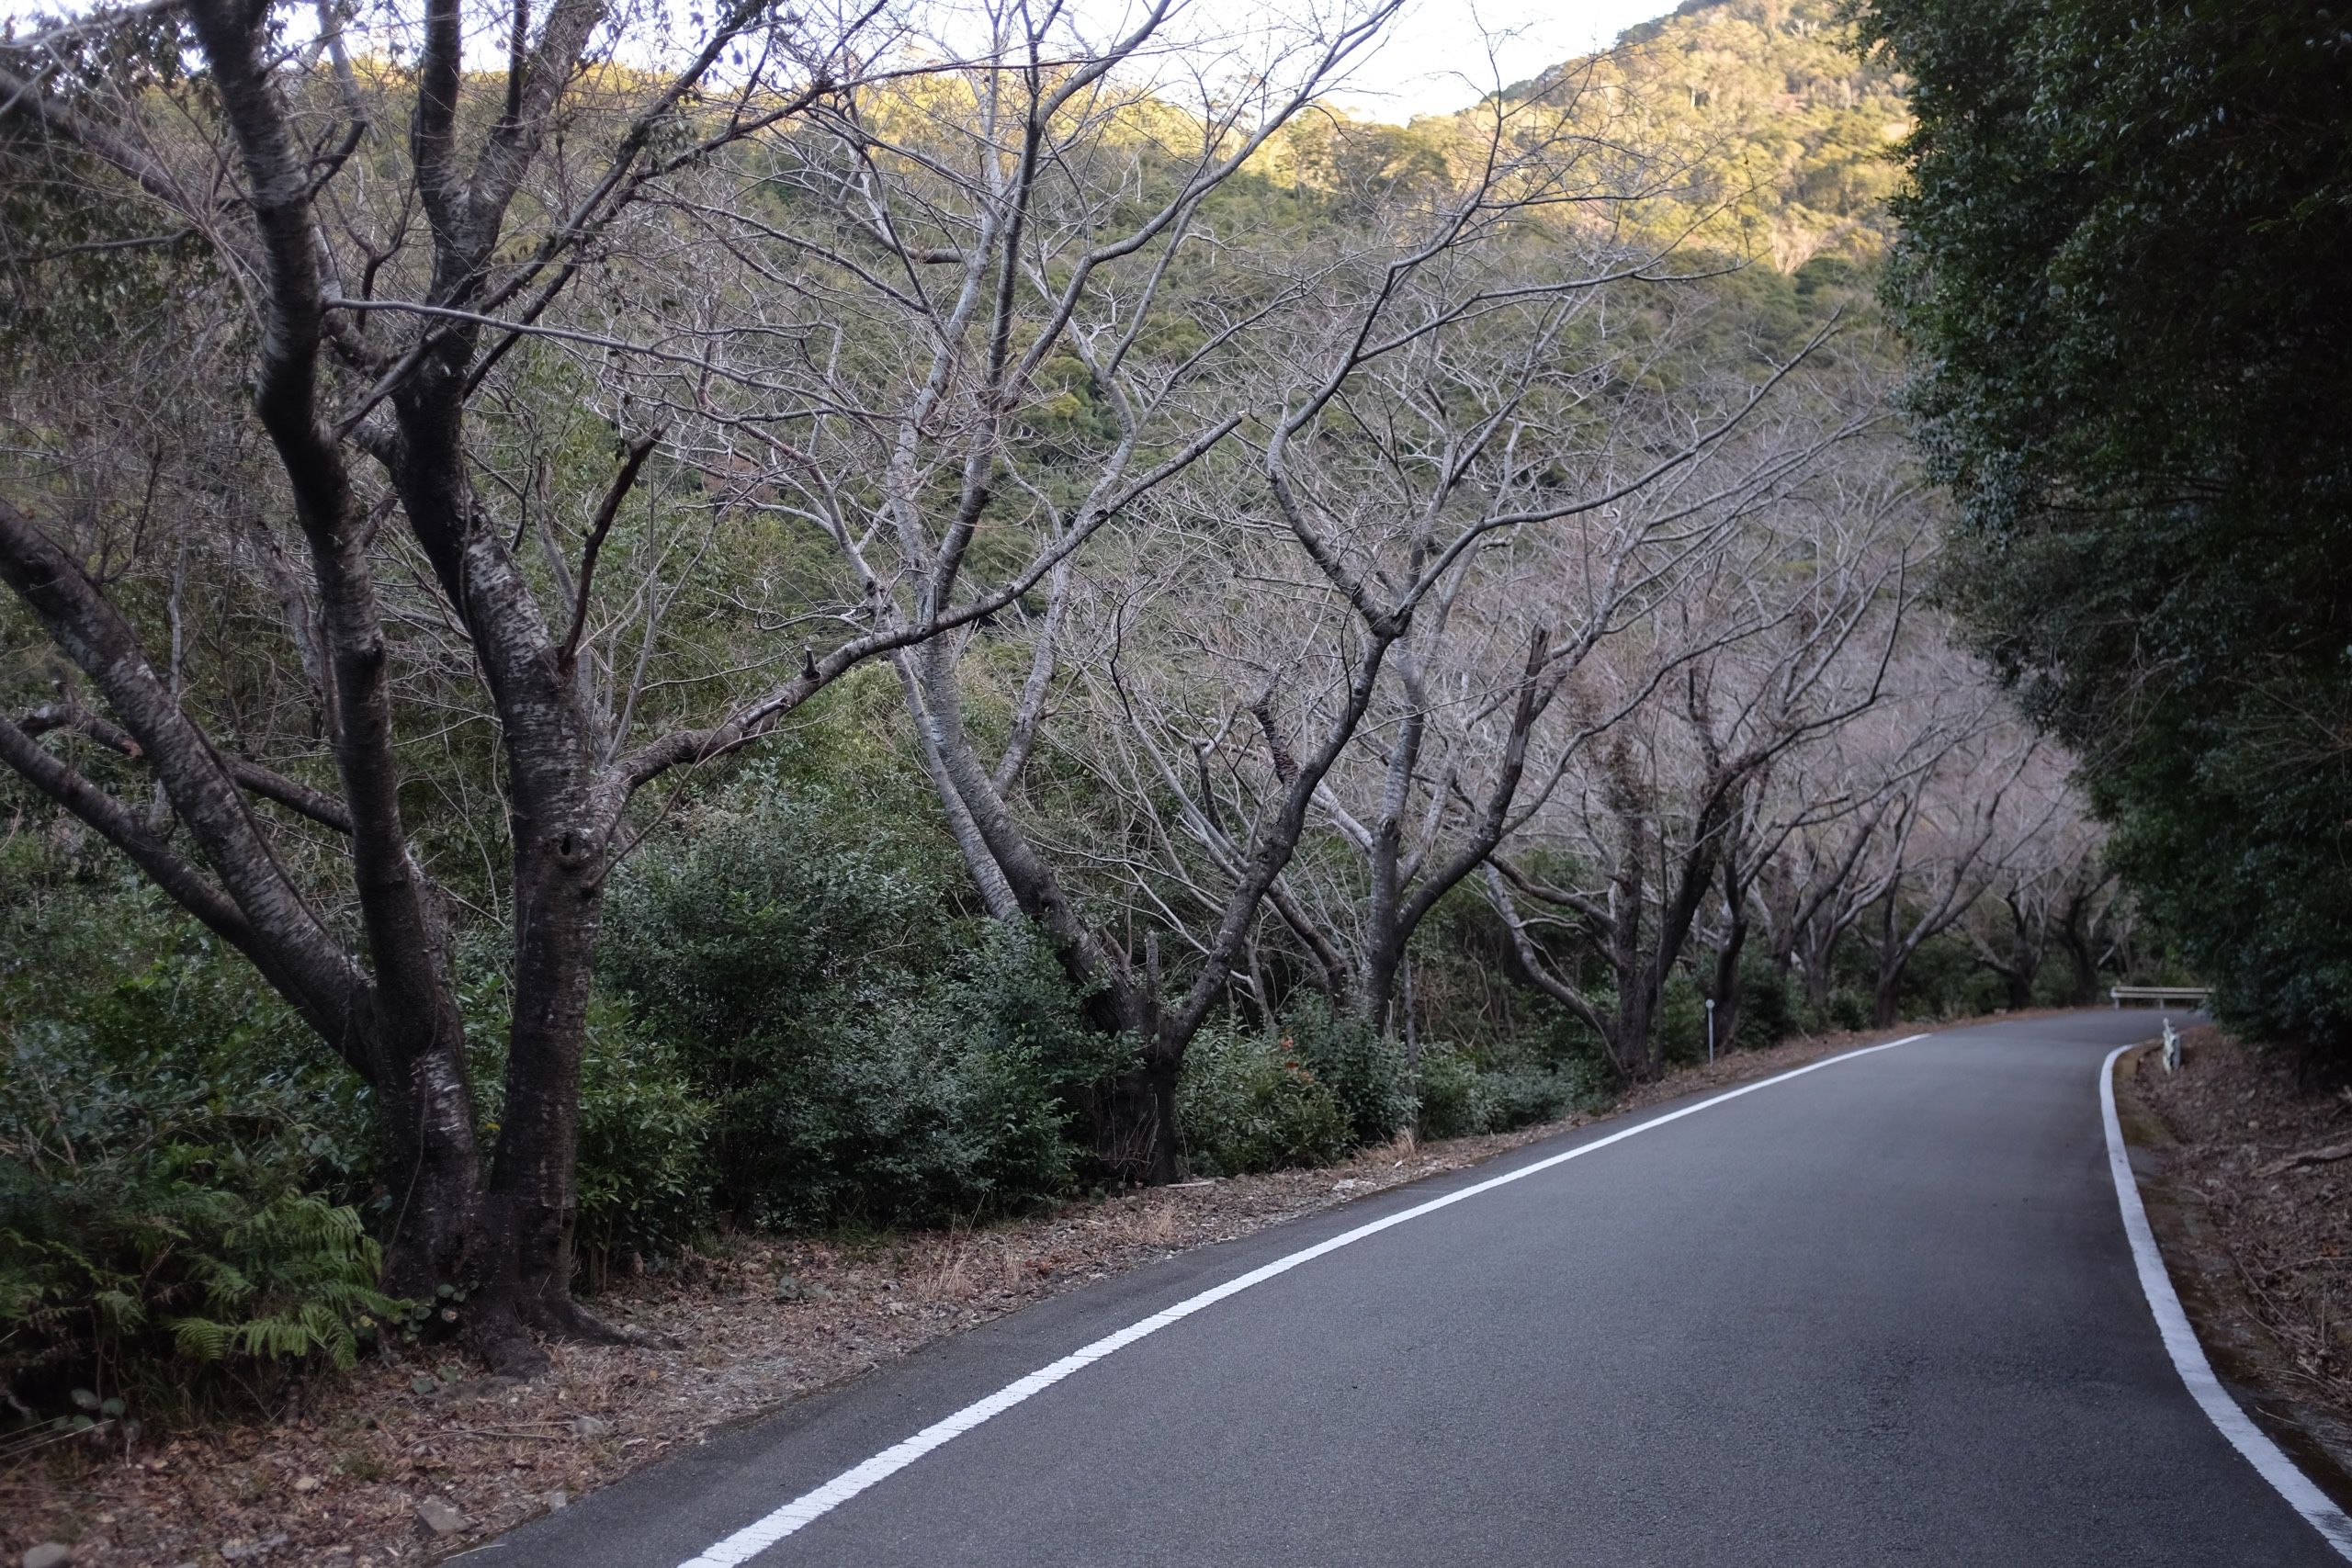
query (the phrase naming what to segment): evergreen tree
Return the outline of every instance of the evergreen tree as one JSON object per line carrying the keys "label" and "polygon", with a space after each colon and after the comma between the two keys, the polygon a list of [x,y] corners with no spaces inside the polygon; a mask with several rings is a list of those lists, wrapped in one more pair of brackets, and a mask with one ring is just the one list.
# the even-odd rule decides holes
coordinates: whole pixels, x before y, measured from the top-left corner
{"label": "evergreen tree", "polygon": [[1915,117],[1891,292],[1921,359],[1914,408],[1934,466],[1964,509],[1946,588],[2001,669],[2083,756],[2097,806],[2117,824],[2116,860],[2237,1025],[2341,1055],[2352,1043],[2352,38],[2338,12],[2199,0],[2162,6],[2068,0],[1861,0],[1862,35],[1912,78]]}

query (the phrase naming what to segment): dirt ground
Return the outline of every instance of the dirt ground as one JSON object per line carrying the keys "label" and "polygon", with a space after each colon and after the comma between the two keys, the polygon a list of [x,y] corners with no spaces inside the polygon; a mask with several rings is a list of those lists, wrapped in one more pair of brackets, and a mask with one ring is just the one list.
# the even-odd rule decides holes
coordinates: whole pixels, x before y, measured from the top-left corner
{"label": "dirt ground", "polygon": [[2167,1075],[2150,1050],[2127,1058],[2118,1098],[2132,1142],[2155,1153],[2158,1173],[2142,1186],[2170,1270],[2211,1359],[2276,1436],[2332,1491],[2352,1483],[2352,1087],[2324,1087],[2302,1080],[2290,1066],[2205,1027],[2186,1035],[2180,1070]]}
{"label": "dirt ground", "polygon": [[[701,1438],[963,1329],[1091,1280],[1391,1187],[1471,1165],[1593,1119],[1580,1115],[1517,1133],[1366,1151],[1338,1167],[1201,1182],[1058,1206],[1054,1212],[970,1230],[870,1237],[728,1238],[663,1271],[620,1281],[595,1301],[607,1318],[655,1335],[655,1349],[556,1346],[552,1376],[526,1386],[482,1378],[453,1352],[411,1348],[308,1383],[273,1416],[102,1446],[85,1439],[0,1452],[0,1564],[46,1542],[66,1544],[75,1568],[166,1568],[220,1563],[362,1565],[427,1562],[469,1547]],[[1685,1070],[1626,1096],[1611,1114],[1779,1072],[1899,1031],[1801,1040]]]}

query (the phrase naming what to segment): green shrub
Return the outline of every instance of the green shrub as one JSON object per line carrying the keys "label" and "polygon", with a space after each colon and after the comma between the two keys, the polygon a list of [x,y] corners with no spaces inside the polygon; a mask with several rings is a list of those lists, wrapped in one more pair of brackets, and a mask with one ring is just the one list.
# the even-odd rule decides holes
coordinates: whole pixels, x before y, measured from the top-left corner
{"label": "green shrub", "polygon": [[1504,1132],[1556,1120],[1577,1107],[1583,1099],[1577,1080],[1570,1075],[1539,1068],[1521,1067],[1494,1071],[1484,1076],[1483,1086],[1489,1106],[1486,1132]]}
{"label": "green shrub", "polygon": [[1609,1070],[1598,1055],[1574,1056],[1553,1066],[1509,1054],[1501,1065],[1482,1067],[1470,1054],[1443,1044],[1424,1046],[1420,1081],[1420,1132],[1428,1138],[1447,1138],[1510,1131],[1559,1119],[1571,1111],[1605,1106],[1611,1100]]}
{"label": "green shrub", "polygon": [[1870,1026],[1872,1010],[1871,998],[1857,987],[1838,986],[1831,991],[1826,1006],[1818,1009],[1808,1006],[1804,1010],[1807,1031],[1815,1033],[1834,1031],[1859,1031]]}
{"label": "green shrub", "polygon": [[1899,1017],[1927,1019],[1973,1015],[1993,1011],[2007,1004],[2007,982],[1979,963],[1973,946],[1962,938],[1948,931],[1930,938],[1920,945],[1905,967],[1898,989]]}
{"label": "green shrub", "polygon": [[[179,946],[111,986],[79,997],[72,1021],[41,1016],[24,989],[9,987],[0,1026],[7,1058],[0,1077],[0,1377],[28,1409],[57,1409],[68,1391],[130,1399],[133,1408],[172,1407],[211,1392],[210,1371],[250,1388],[306,1360],[348,1365],[366,1337],[401,1309],[376,1290],[380,1258],[348,1196],[369,1161],[361,1106],[338,1070],[308,1062],[308,1038],[239,960],[184,927]],[[135,905],[118,912],[125,931],[141,919]]]}
{"label": "green shrub", "polygon": [[1788,977],[1767,958],[1749,953],[1740,963],[1741,1008],[1736,1044],[1741,1048],[1758,1049],[1769,1047],[1799,1032],[1798,1001]]}
{"label": "green shrub", "polygon": [[1654,1026],[1662,1060],[1669,1066],[1705,1060],[1707,1050],[1705,1004],[1700,989],[1687,971],[1678,968],[1668,978],[1661,991]]}
{"label": "green shrub", "polygon": [[1491,1129],[1496,1107],[1495,1096],[1483,1073],[1465,1053],[1448,1044],[1431,1043],[1422,1045],[1418,1085],[1419,1132],[1426,1138],[1445,1139],[1473,1135]]}
{"label": "green shrub", "polygon": [[[317,1355],[344,1369],[354,1365],[361,1339],[405,1309],[376,1288],[382,1255],[353,1207],[331,1205],[313,1194],[284,1190],[264,1201],[196,1181],[173,1181],[171,1194],[138,1221],[153,1228],[140,1241],[151,1288],[154,1266],[173,1248],[195,1288],[175,1303],[168,1287],[139,1308],[126,1303],[119,1328],[127,1332],[149,1325],[170,1332],[180,1354],[198,1363],[236,1359],[295,1360]],[[203,1152],[179,1149],[161,1163],[168,1177],[177,1166],[201,1166]],[[157,1306],[184,1304],[188,1310],[159,1315]],[[122,1301],[119,1286],[104,1293]]]}
{"label": "green shrub", "polygon": [[[688,836],[642,852],[616,883],[610,900],[600,969],[643,1033],[665,1042],[697,1095],[714,1108],[707,1145],[713,1198],[720,1207],[756,1221],[800,1205],[781,1191],[806,1156],[778,1145],[800,1118],[826,1116],[826,1105],[851,1089],[838,1062],[845,1031],[910,990],[915,974],[937,967],[938,934],[953,913],[933,861],[907,852],[898,838],[825,795],[787,797],[763,777],[750,777]],[[814,1093],[819,1104],[805,1111],[796,1102]]]}
{"label": "green shrub", "polygon": [[355,1209],[292,1190],[260,1197],[240,1189],[246,1172],[222,1169],[210,1147],[174,1142],[141,1156],[95,1161],[65,1176],[0,1157],[0,1367],[14,1392],[38,1410],[69,1382],[130,1394],[141,1406],[175,1404],[193,1375],[214,1364],[322,1360],[352,1366],[362,1340],[404,1310],[376,1288],[381,1258]]}
{"label": "green shrub", "polygon": [[711,1214],[707,1145],[715,1117],[713,1106],[696,1095],[668,1044],[645,1038],[616,1008],[599,1006],[592,1010],[583,1062],[578,1143],[576,1251],[582,1274],[591,1284],[602,1283],[611,1259],[628,1254],[663,1256],[680,1249],[707,1227]]}
{"label": "green shrub", "polygon": [[957,1019],[921,998],[879,998],[866,1015],[782,1070],[763,1092],[741,1096],[735,1107],[738,1129],[755,1127],[767,1137],[767,1153],[751,1181],[757,1219],[770,1225],[937,1224],[1025,1205],[1065,1186],[1070,1165],[1061,1104],[1035,1089],[1021,1063],[1008,1063],[963,1036]]}
{"label": "green shrub", "polygon": [[600,971],[657,1033],[698,1045],[695,1073],[722,1089],[765,1074],[775,1044],[826,1017],[825,996],[854,993],[876,976],[932,973],[944,966],[962,885],[950,843],[909,829],[909,818],[819,793],[787,797],[756,776],[683,841],[642,851],[615,886],[606,919]]}
{"label": "green shrub", "polygon": [[[1503,1048],[1511,1057],[1529,1056],[1539,1066],[1555,1066],[1576,1061],[1606,1061],[1606,1045],[1600,1033],[1576,1013],[1545,1001],[1539,1015],[1546,1025],[1539,1037],[1504,1043]],[[1602,987],[1588,992],[1597,1009],[1606,1016],[1616,1009],[1615,991]]]}
{"label": "green shrub", "polygon": [[1086,1090],[1125,1063],[1122,1043],[1089,1029],[1045,943],[1024,929],[980,922],[956,972],[837,998],[831,1016],[801,1031],[796,1046],[766,1077],[740,1089],[726,1106],[735,1149],[734,1184],[762,1224],[800,1225],[850,1222],[874,1225],[936,1224],[1027,1208],[1069,1188],[1081,1150],[1076,1114]]}
{"label": "green shrub", "polygon": [[639,1031],[664,1040],[694,1091],[710,1105],[709,1180],[718,1204],[756,1224],[930,1224],[1021,1208],[1067,1188],[1081,1153],[1074,1114],[1091,1089],[1123,1062],[1118,1043],[1091,1030],[1047,947],[1032,933],[969,914],[959,902],[967,890],[929,810],[889,809],[818,793],[789,797],[755,777],[680,848],[647,857],[615,892],[605,972],[628,1001]]}
{"label": "green shrub", "polygon": [[1351,1126],[1334,1091],[1303,1063],[1286,1040],[1215,1024],[1198,1033],[1186,1052],[1179,1089],[1179,1115],[1188,1156],[1195,1168],[1211,1175],[1228,1175],[1333,1162],[1351,1146]]}
{"label": "green shrub", "polygon": [[1293,1054],[1329,1090],[1348,1123],[1352,1143],[1373,1146],[1391,1140],[1413,1118],[1413,1094],[1398,1043],[1353,1016],[1337,1015],[1324,994],[1308,990],[1294,1000],[1283,1018],[1283,1036]]}
{"label": "green shrub", "polygon": [[37,895],[0,881],[0,1046],[83,1065],[92,1093],[75,1093],[70,1074],[60,1081],[55,1114],[106,1124],[118,1091],[140,1091],[143,1102],[207,1105],[227,1126],[266,1131],[275,1120],[300,1127],[302,1136],[283,1143],[309,1187],[342,1203],[359,1201],[372,1184],[379,1145],[366,1087],[338,1062],[243,959],[142,883],[129,879],[117,884],[77,886]]}

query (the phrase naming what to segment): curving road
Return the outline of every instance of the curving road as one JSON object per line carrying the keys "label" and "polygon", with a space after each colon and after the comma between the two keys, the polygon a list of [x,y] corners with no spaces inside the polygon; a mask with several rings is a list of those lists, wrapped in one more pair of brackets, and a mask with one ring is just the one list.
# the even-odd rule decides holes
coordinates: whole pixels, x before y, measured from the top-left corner
{"label": "curving road", "polygon": [[[2096,1073],[2109,1049],[2151,1032],[2150,1015],[2099,1012],[1948,1032],[1777,1081],[1623,1137],[1657,1113],[1580,1130],[1487,1165],[1180,1258],[1000,1320],[660,1466],[468,1555],[492,1568],[674,1568],[688,1562],[923,1568],[1216,1564],[1611,1565],[2166,1564],[2315,1568],[2345,1560],[2232,1449],[2183,1387],[2141,1290],[2109,1176]],[[1308,1248],[1476,1187],[1476,1191],[1296,1264],[1070,1370],[1071,1352]],[[961,1410],[953,1437],[873,1461]],[[1065,1374],[1015,1403],[1002,1392],[1057,1362]]]}

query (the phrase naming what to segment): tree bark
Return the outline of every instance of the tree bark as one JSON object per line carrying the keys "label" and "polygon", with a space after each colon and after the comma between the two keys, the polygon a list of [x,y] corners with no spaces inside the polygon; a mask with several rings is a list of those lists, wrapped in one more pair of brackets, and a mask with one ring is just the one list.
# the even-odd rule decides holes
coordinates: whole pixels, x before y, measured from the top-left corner
{"label": "tree bark", "polygon": [[2087,889],[2077,890],[2070,897],[2057,931],[2057,939],[2067,953],[2072,971],[2071,1000],[2077,1007],[2093,1005],[2098,998],[2098,953],[2097,946],[2097,896],[2111,877],[2111,873]]}
{"label": "tree bark", "polygon": [[1804,991],[1809,1008],[1817,1014],[1826,1010],[1831,999],[1836,933],[1815,933],[1802,944],[1803,955]]}
{"label": "tree bark", "polygon": [[2070,928],[2062,934],[2062,943],[2067,952],[2073,974],[2071,999],[2075,1007],[2092,1006],[2098,1000],[2098,976],[2097,959],[2088,938],[2079,931]]}
{"label": "tree bark", "polygon": [[1895,1023],[1899,1013],[1898,990],[1901,977],[1912,952],[1910,945],[1902,940],[1898,930],[1900,877],[1891,880],[1883,896],[1881,939],[1876,946],[1872,1009],[1872,1026],[1883,1029]]}
{"label": "tree bark", "polygon": [[1724,943],[1716,953],[1712,993],[1715,1005],[1712,1012],[1719,1048],[1729,1050],[1736,1043],[1743,998],[1740,961],[1749,925],[1744,915],[1734,914]]}
{"label": "tree bark", "polygon": [[1126,1179],[1147,1185],[1164,1185],[1182,1179],[1185,1170],[1177,1100],[1182,1054],[1156,1047],[1145,1049],[1137,1065],[1114,1080],[1104,1095],[1097,1124],[1097,1148],[1108,1166]]}
{"label": "tree bark", "polygon": [[[392,1218],[384,1245],[384,1287],[389,1293],[425,1305],[435,1303],[441,1286],[465,1287],[480,1278],[491,1254],[483,1229],[482,1162],[474,1123],[471,1095],[461,1055],[430,1041],[421,1049],[410,1049],[406,1064],[390,1081],[376,1084],[381,1104],[379,1120]],[[402,1053],[388,1047],[388,1059]]]}

